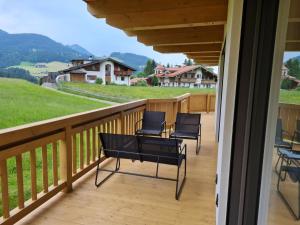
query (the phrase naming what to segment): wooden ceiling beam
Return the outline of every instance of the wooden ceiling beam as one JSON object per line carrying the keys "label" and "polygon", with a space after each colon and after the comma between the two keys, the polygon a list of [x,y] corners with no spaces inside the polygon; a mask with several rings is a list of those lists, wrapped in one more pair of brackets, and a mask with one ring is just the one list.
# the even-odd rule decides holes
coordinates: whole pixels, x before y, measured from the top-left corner
{"label": "wooden ceiling beam", "polygon": [[199,61],[204,60],[218,60],[219,58],[219,56],[201,56],[197,57],[188,57],[193,59],[196,60],[201,60]]}
{"label": "wooden ceiling beam", "polygon": [[218,56],[218,57],[220,56],[220,52],[201,52],[197,53],[184,53],[187,57],[191,58],[195,57],[210,56]]}
{"label": "wooden ceiling beam", "polygon": [[196,0],[198,1],[192,0],[132,0],[128,1],[120,0],[85,0],[88,6],[88,10],[92,13],[91,14],[99,18],[104,18],[110,15],[132,13],[141,13],[159,11],[165,11],[167,12],[181,8],[190,8],[197,7],[195,8],[204,7],[210,7],[227,6],[227,0]]}
{"label": "wooden ceiling beam", "polygon": [[159,52],[164,53],[180,53],[184,52],[188,53],[205,52],[220,52],[221,50],[222,44],[197,44],[193,45],[178,45],[160,46],[153,46],[153,49]]}
{"label": "wooden ceiling beam", "polygon": [[287,42],[286,45],[285,51],[300,51],[300,42]]}
{"label": "wooden ceiling beam", "polygon": [[153,29],[160,29],[181,28],[188,27],[205,26],[223,24],[223,26],[226,22],[227,16],[227,6],[223,5],[225,6],[203,7],[179,8],[166,11],[166,10],[144,12],[134,13],[129,13],[108,15],[106,18],[106,22],[110,25],[127,31],[146,30]]}
{"label": "wooden ceiling beam", "polygon": [[134,32],[137,36],[137,40],[147,45],[168,45],[185,44],[216,43],[222,43],[224,38],[224,25],[219,25],[217,26],[198,27],[170,29],[152,30],[138,31]]}

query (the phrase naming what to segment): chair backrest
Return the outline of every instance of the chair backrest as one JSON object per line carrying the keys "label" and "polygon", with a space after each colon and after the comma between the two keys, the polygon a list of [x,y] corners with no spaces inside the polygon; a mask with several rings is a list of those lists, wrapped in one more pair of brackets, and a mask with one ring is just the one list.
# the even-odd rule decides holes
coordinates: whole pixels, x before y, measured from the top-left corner
{"label": "chair backrest", "polygon": [[103,149],[104,149],[104,153],[106,157],[117,157],[117,152],[113,152],[110,150],[137,153],[138,151],[138,145],[136,137],[132,135],[110,134],[112,133],[101,133],[99,134]]}
{"label": "chair backrest", "polygon": [[190,133],[198,133],[199,131],[199,126],[201,122],[201,114],[180,113],[179,113],[177,113],[176,120],[175,130],[178,131]]}
{"label": "chair backrest", "polygon": [[165,112],[147,111],[146,110],[143,114],[142,125],[142,129],[160,130],[162,129],[162,124],[165,120]]}
{"label": "chair backrest", "polygon": [[[151,154],[149,155],[142,155],[142,159],[146,161],[150,161],[155,162],[158,160],[157,155],[161,156],[163,159],[163,156],[168,157],[172,157],[177,158],[179,154],[179,146],[178,141],[177,139],[159,138],[154,137],[138,136],[137,139],[138,139],[139,149],[140,153],[145,154]],[[168,163],[168,160],[164,161]]]}
{"label": "chair backrest", "polygon": [[277,119],[276,131],[275,142],[277,141],[281,141],[283,140],[282,129],[283,131],[282,124],[282,119],[280,118]]}

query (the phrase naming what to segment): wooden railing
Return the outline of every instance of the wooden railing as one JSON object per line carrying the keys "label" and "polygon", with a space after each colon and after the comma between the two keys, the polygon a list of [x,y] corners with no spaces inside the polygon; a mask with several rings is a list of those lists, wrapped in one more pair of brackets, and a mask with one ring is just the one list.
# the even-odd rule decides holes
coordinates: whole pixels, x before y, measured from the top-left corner
{"label": "wooden railing", "polygon": [[46,202],[61,191],[68,192],[72,191],[72,187],[73,183],[96,166],[98,160],[103,161],[105,156],[98,157],[98,151],[100,144],[97,135],[100,132],[108,132],[124,134],[135,134],[135,123],[142,118],[143,110],[165,111],[167,124],[169,125],[175,121],[177,112],[187,112],[202,109],[199,111],[211,111],[213,106],[209,105],[209,109],[202,107],[212,103],[214,98],[209,95],[193,95],[187,94],[176,98],[166,99],[156,99],[142,100],[105,108],[26,125],[8,129],[0,130],[0,169],[2,205],[2,217],[1,224],[11,224],[17,222],[38,207]]}
{"label": "wooden railing", "polygon": [[190,112],[214,112],[215,110],[215,95],[213,94],[194,94],[190,96]]}
{"label": "wooden railing", "polygon": [[[292,136],[296,128],[297,120],[300,119],[300,105],[279,103],[279,108],[278,117],[282,119],[283,129],[285,130]],[[289,138],[291,138],[290,136]]]}

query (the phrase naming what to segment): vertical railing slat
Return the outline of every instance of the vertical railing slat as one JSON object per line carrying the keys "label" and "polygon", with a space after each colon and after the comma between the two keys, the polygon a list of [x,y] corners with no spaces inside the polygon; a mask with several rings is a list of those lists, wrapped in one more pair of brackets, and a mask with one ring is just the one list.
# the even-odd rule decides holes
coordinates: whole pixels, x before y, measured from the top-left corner
{"label": "vertical railing slat", "polygon": [[20,154],[16,155],[16,161],[17,177],[18,199],[18,203],[19,209],[25,208],[24,207],[24,191],[23,174],[22,160],[22,156],[23,155]]}
{"label": "vertical railing slat", "polygon": [[37,186],[36,169],[36,150],[34,149],[30,151],[30,164],[31,180],[31,191],[32,199],[33,201],[37,200]]}
{"label": "vertical railing slat", "polygon": [[54,186],[57,186],[58,184],[58,171],[57,154],[57,142],[53,142],[52,145],[52,166],[53,178],[53,182]]}
{"label": "vertical railing slat", "polygon": [[84,154],[83,156],[84,152],[84,133],[83,130],[80,134],[80,169],[82,170],[84,166]]}
{"label": "vertical railing slat", "polygon": [[90,161],[91,145],[91,140],[90,142],[91,138],[90,133],[90,128],[88,128],[86,132],[86,146],[87,144],[86,151],[87,151],[86,154],[86,164],[89,165],[90,165]]}
{"label": "vertical railing slat", "polygon": [[72,159],[72,170],[73,174],[76,174],[77,170],[77,134],[75,134],[77,133],[73,134],[72,143],[72,152],[73,150]]}
{"label": "vertical railing slat", "polygon": [[7,163],[6,159],[0,161],[0,168],[1,182],[2,200],[2,206],[3,218],[5,219],[9,218],[10,215],[9,210],[9,200],[8,183],[8,176],[7,167]]}
{"label": "vertical railing slat", "polygon": [[42,173],[43,187],[44,193],[47,193],[48,191],[48,170],[47,153],[47,147],[48,146],[44,145],[42,147]]}

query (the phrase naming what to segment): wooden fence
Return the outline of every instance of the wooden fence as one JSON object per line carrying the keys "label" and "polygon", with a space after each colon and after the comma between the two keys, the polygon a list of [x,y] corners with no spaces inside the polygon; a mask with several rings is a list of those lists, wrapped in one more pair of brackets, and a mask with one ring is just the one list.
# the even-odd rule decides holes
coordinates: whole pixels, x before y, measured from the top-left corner
{"label": "wooden fence", "polygon": [[[1,224],[11,224],[16,222],[50,199],[61,191],[68,192],[72,191],[72,186],[74,182],[96,166],[98,158],[98,151],[100,144],[97,135],[100,132],[107,132],[125,134],[135,134],[135,123],[142,118],[142,114],[144,110],[165,111],[167,124],[169,125],[174,122],[177,112],[213,111],[214,107],[214,96],[210,95],[193,95],[187,94],[176,98],[166,99],[156,99],[142,100],[105,108],[49,120],[8,129],[0,130],[0,169],[1,185],[2,207],[2,217]],[[9,189],[16,189],[17,207],[13,209],[10,196],[13,191]],[[11,187],[9,180],[15,178],[17,187]],[[15,164],[16,168],[14,172],[8,171],[10,164]],[[25,161],[30,162],[30,166],[25,171],[24,164]],[[100,160],[104,160],[104,156],[100,156]],[[42,181],[38,181],[38,177],[42,177]],[[25,189],[29,186],[29,190]]]}
{"label": "wooden fence", "polygon": [[279,107],[278,117],[282,119],[283,129],[287,131],[290,135],[290,136],[293,135],[294,132],[296,128],[297,120],[300,119],[300,105],[290,104],[285,104],[281,103],[280,102]]}

